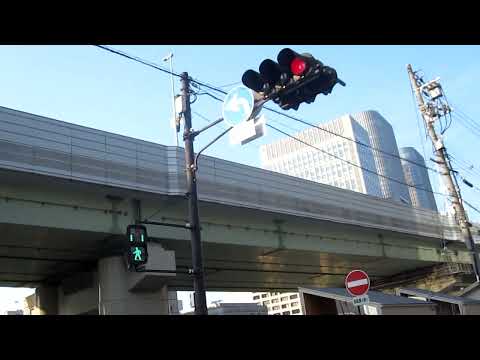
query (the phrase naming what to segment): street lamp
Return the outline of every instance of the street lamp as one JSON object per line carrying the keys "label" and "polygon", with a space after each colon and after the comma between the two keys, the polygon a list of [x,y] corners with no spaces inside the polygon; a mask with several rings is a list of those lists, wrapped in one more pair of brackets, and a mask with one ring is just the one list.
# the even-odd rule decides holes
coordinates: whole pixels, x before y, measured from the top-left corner
{"label": "street lamp", "polygon": [[178,139],[178,131],[179,131],[178,127],[176,123],[176,117],[175,96],[174,79],[173,72],[173,52],[168,53],[165,57],[161,60],[165,62],[169,61],[170,70],[171,74],[171,79],[172,99],[172,119],[175,123],[175,136],[176,144],[177,148],[179,146]]}

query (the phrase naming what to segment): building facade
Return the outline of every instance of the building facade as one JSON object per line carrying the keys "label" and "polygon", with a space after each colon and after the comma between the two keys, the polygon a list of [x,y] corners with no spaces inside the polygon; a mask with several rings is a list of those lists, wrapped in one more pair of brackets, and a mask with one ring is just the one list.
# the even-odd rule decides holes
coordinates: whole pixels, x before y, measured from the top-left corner
{"label": "building facade", "polygon": [[[261,163],[263,168],[285,174],[350,190],[381,197],[382,193],[376,171],[374,158],[371,149],[367,146],[361,146],[357,142],[371,144],[367,133],[349,114],[321,126],[326,132],[313,127],[294,135],[299,139],[318,148],[318,150],[291,138],[282,139],[276,142],[261,147]],[[356,141],[351,141],[332,134],[334,133]],[[361,168],[368,169],[369,171],[362,170]]]}
{"label": "building facade", "polygon": [[300,299],[298,293],[291,293],[269,292],[262,292],[258,293],[253,293],[253,300],[259,305],[265,306],[268,310],[268,315],[302,315],[302,309]]}
{"label": "building facade", "polygon": [[[369,110],[351,115],[354,120],[368,133],[370,144],[376,150],[372,150],[374,155],[376,170],[379,175],[379,180],[383,198],[411,204],[409,188],[406,183],[400,159],[399,151],[393,129],[390,123],[380,114],[376,111]],[[392,154],[393,156],[387,155]]]}
{"label": "building facade", "polygon": [[424,159],[413,147],[404,147],[400,149],[400,155],[401,157],[410,161],[401,160],[401,162],[406,180],[408,184],[416,187],[409,187],[410,196],[413,206],[432,210],[437,212],[438,211],[428,173]]}
{"label": "building facade", "polygon": [[[409,204],[411,203],[408,188],[405,184],[405,179],[393,130],[390,124],[376,111],[366,111],[353,114],[349,114],[319,126],[322,129],[310,128],[293,135],[303,141],[315,146],[318,150],[291,138],[282,139],[276,142],[260,147],[262,168],[342,188]],[[395,156],[389,156],[384,153],[390,153]]]}
{"label": "building facade", "polygon": [[[218,303],[208,308],[208,315],[267,315],[267,307],[260,304],[254,303]],[[183,315],[193,315],[196,313],[193,311],[189,312]]]}

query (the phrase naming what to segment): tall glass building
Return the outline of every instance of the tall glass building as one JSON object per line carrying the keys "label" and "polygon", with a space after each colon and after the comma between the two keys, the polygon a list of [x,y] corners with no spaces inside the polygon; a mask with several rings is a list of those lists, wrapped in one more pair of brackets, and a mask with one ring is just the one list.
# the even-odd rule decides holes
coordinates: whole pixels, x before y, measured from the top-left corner
{"label": "tall glass building", "polygon": [[[318,125],[327,132],[316,128],[310,128],[293,135],[301,140],[318,148],[317,150],[291,138],[282,139],[271,144],[263,145],[260,150],[262,168],[322,183],[379,197],[388,198],[406,203],[411,203],[408,187],[399,183],[405,183],[405,179],[393,130],[390,124],[376,111],[366,111],[355,114],[346,115],[325,124]],[[378,151],[372,150],[372,147],[396,155],[397,157],[385,155]],[[393,181],[378,176],[377,173],[398,181]],[[339,134],[354,141],[337,136],[331,133]],[[360,142],[368,146],[359,145]]]}
{"label": "tall glass building", "polygon": [[401,161],[407,183],[415,187],[409,187],[410,196],[413,206],[416,207],[430,209],[434,211],[438,211],[428,173],[428,171],[425,167],[425,162],[423,157],[419,154],[417,150],[412,147],[404,147],[400,149],[400,156],[405,159],[409,160],[412,162],[401,160]]}
{"label": "tall glass building", "polygon": [[[352,117],[368,134],[371,146],[381,151],[371,150],[373,151],[377,173],[380,174],[379,180],[383,198],[391,199],[405,203],[411,203],[409,188],[406,183],[401,163],[399,157],[399,151],[393,129],[390,123],[376,111],[370,110],[353,114]],[[392,154],[392,157],[386,154]]]}

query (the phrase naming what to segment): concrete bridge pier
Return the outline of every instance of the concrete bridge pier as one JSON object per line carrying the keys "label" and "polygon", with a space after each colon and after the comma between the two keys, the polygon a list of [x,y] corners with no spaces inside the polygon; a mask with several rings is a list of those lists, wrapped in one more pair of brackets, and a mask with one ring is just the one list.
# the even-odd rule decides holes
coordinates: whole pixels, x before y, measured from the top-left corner
{"label": "concrete bridge pier", "polygon": [[126,270],[123,257],[118,256],[113,256],[100,259],[98,263],[98,303],[100,315],[169,315],[169,302],[168,289],[167,285],[160,282],[153,285],[155,275],[145,275],[141,273],[128,272]]}
{"label": "concrete bridge pier", "polygon": [[[35,294],[26,299],[31,314],[40,315],[157,315],[179,314],[176,292],[168,291],[168,280],[175,276],[176,263],[174,251],[165,250],[159,244],[150,244],[149,249],[149,260],[147,272],[140,272],[128,271],[123,257],[117,255],[104,257],[99,259],[95,268],[90,271],[81,271],[73,274],[63,279],[57,284],[49,286],[41,286],[36,289]],[[156,271],[149,272],[148,269]]]}
{"label": "concrete bridge pier", "polygon": [[54,315],[58,314],[58,288],[54,286],[40,286],[42,287],[36,288],[34,296],[35,300],[36,309],[35,314],[40,315]]}

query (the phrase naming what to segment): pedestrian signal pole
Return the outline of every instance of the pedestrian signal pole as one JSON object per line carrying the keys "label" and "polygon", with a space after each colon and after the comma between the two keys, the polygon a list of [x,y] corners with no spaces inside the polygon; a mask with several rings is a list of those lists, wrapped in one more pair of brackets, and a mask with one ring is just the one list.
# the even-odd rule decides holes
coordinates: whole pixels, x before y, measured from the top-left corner
{"label": "pedestrian signal pole", "polygon": [[181,83],[182,109],[184,120],[184,132],[183,136],[185,147],[185,160],[186,168],[187,190],[189,217],[189,222],[188,226],[190,230],[191,238],[192,264],[193,266],[192,273],[194,281],[194,291],[195,315],[208,315],[206,296],[202,251],[200,225],[198,207],[197,185],[195,157],[193,142],[196,135],[192,128],[190,101],[190,93],[191,93],[189,76],[187,72],[181,73]]}

